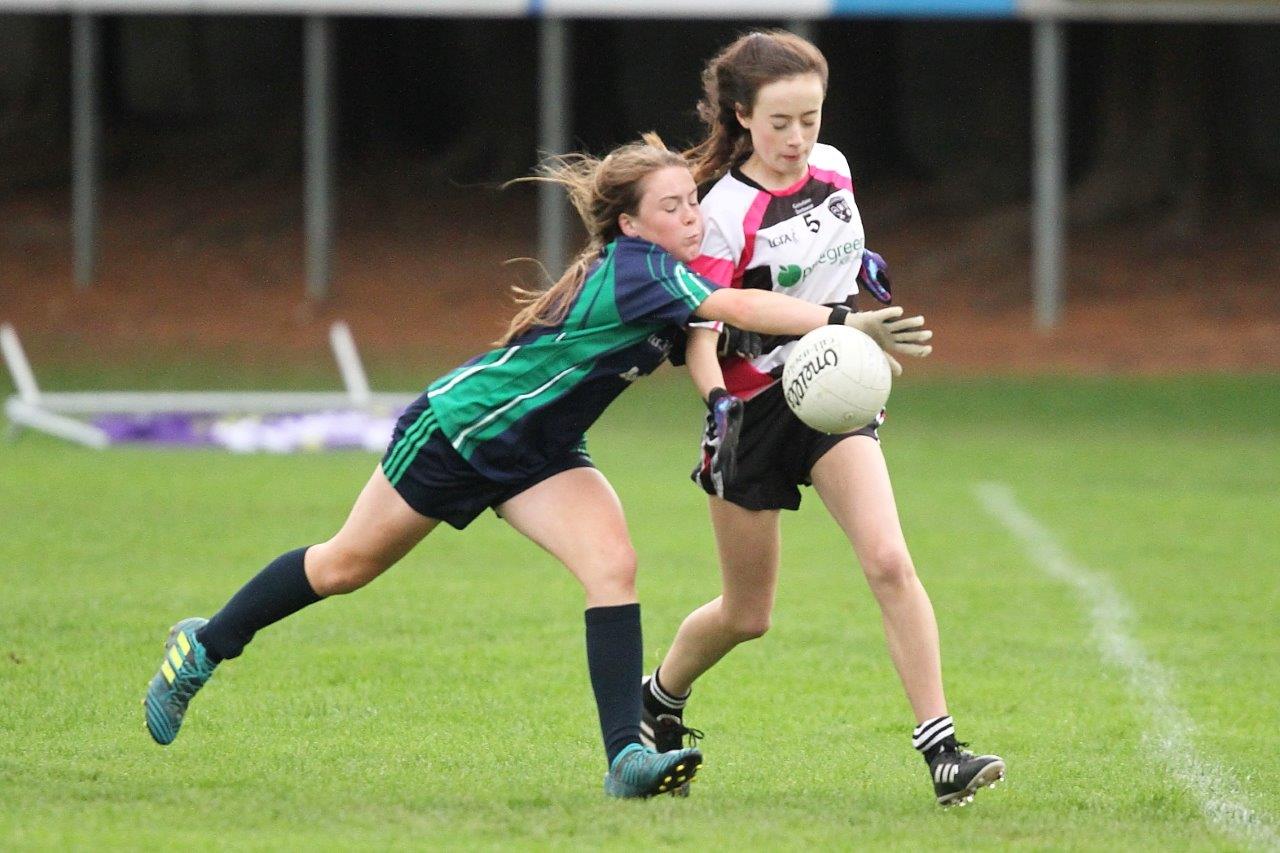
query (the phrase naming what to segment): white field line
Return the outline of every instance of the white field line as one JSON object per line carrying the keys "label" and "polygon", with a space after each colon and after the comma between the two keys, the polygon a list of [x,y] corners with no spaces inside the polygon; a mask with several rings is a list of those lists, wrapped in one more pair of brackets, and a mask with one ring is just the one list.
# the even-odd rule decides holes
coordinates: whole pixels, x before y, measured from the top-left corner
{"label": "white field line", "polygon": [[1131,693],[1149,717],[1146,732],[1156,755],[1197,801],[1213,827],[1241,842],[1267,849],[1280,849],[1280,838],[1265,816],[1248,806],[1246,793],[1228,770],[1197,753],[1194,742],[1195,725],[1187,713],[1175,705],[1170,693],[1171,675],[1148,655],[1127,630],[1132,611],[1107,576],[1077,564],[1055,540],[1053,534],[1020,506],[1010,488],[1000,483],[980,483],[973,490],[986,511],[1013,534],[1042,572],[1074,589],[1089,609],[1094,633],[1104,659],[1124,672]]}

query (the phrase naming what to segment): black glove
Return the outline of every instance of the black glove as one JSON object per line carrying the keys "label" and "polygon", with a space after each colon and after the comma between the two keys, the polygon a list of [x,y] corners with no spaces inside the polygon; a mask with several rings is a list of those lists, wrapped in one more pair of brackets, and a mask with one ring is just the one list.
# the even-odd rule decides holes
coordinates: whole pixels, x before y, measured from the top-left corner
{"label": "black glove", "polygon": [[744,330],[725,324],[718,339],[717,354],[721,359],[733,356],[738,356],[750,360],[760,356],[763,349],[763,343],[760,335],[755,332]]}
{"label": "black glove", "polygon": [[686,330],[682,328],[673,338],[673,342],[671,348],[667,354],[667,359],[672,365],[677,367],[685,365],[686,361],[686,350],[688,339],[688,334]]}

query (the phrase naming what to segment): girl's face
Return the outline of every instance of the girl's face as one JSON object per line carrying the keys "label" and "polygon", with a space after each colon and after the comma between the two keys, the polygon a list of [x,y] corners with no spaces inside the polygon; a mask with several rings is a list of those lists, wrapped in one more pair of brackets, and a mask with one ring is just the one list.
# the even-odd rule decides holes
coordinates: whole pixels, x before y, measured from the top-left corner
{"label": "girl's face", "polygon": [[635,214],[624,213],[619,218],[619,226],[624,235],[645,239],[663,248],[677,259],[687,263],[699,255],[703,231],[703,222],[698,200],[696,186],[688,169],[682,166],[668,166],[650,173],[640,183],[640,201]]}
{"label": "girl's face", "polygon": [[824,93],[821,78],[812,72],[776,80],[761,87],[749,112],[744,114],[740,109],[737,115],[738,121],[750,133],[754,150],[747,163],[763,173],[775,189],[797,182],[807,170],[808,158],[819,134]]}

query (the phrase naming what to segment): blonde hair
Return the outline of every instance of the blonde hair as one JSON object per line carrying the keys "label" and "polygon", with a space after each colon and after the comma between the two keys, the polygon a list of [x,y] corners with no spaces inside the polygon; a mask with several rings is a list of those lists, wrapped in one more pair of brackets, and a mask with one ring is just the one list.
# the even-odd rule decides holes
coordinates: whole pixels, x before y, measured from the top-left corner
{"label": "blonde hair", "polygon": [[588,234],[587,242],[558,280],[545,290],[514,288],[516,301],[523,306],[511,321],[506,332],[495,344],[502,347],[535,326],[552,326],[562,321],[580,290],[590,268],[606,245],[621,235],[619,217],[624,213],[636,216],[642,195],[641,184],[647,176],[661,169],[675,166],[688,168],[680,153],[670,151],[655,133],[645,133],[640,141],[620,146],[602,158],[578,153],[554,157],[539,166],[537,174],[511,182],[534,181],[555,183],[564,187]]}
{"label": "blonde hair", "polygon": [[736,120],[739,107],[749,116],[761,88],[780,79],[811,73],[819,76],[825,94],[828,80],[828,66],[825,57],[811,42],[784,30],[761,30],[742,35],[709,61],[702,74],[703,96],[697,107],[699,116],[708,129],[707,136],[697,145],[685,152],[695,180],[698,184],[719,176],[730,166],[749,156],[752,150],[750,133]]}

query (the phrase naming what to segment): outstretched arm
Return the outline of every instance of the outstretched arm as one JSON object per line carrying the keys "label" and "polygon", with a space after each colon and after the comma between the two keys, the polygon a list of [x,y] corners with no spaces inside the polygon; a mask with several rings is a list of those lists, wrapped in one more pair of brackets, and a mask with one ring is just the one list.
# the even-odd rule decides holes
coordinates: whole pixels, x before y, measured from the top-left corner
{"label": "outstretched arm", "polygon": [[[722,288],[709,295],[695,312],[698,317],[709,320],[717,320],[746,329],[767,334],[801,335],[831,322],[834,314],[840,311],[770,291],[759,289]],[[925,343],[932,338],[932,332],[923,328],[924,317],[901,318],[903,308],[891,307],[867,312],[847,312],[844,323],[868,334],[885,350],[895,374],[901,373],[901,368],[894,355],[927,356],[933,348]]]}

